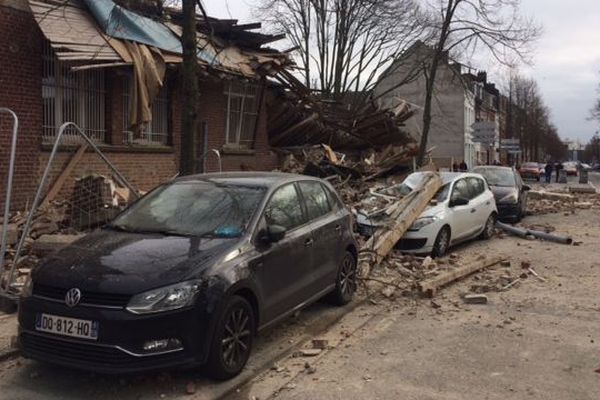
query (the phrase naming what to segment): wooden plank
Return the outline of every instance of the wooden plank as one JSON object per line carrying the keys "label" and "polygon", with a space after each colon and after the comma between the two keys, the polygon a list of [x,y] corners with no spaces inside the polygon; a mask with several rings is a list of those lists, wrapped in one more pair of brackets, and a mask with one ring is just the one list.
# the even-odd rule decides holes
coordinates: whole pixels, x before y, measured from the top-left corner
{"label": "wooden plank", "polygon": [[85,153],[88,145],[86,144],[82,144],[77,151],[69,161],[67,165],[56,180],[48,192],[42,203],[42,207],[49,202],[53,200],[60,191],[66,180],[70,175],[77,164],[81,159]]}
{"label": "wooden plank", "polygon": [[481,270],[497,264],[506,259],[503,257],[493,257],[493,258],[481,260],[465,266],[463,266],[439,275],[436,277],[419,283],[419,288],[420,292],[428,297],[433,297],[440,288],[447,284]]}
{"label": "wooden plank", "polygon": [[295,124],[284,131],[275,136],[276,137],[271,138],[271,143],[275,145],[295,130],[317,119],[318,118],[318,114],[317,113],[313,113],[313,114],[301,121]]}
{"label": "wooden plank", "polygon": [[426,208],[431,200],[442,185],[442,179],[438,173],[429,172],[424,174],[421,184],[405,197],[401,199],[397,208],[391,217],[391,222],[379,228],[369,239],[361,250],[372,257],[368,259],[362,259],[360,265],[360,270],[364,277],[369,275],[372,264],[377,265],[390,253],[396,244],[410,227]]}

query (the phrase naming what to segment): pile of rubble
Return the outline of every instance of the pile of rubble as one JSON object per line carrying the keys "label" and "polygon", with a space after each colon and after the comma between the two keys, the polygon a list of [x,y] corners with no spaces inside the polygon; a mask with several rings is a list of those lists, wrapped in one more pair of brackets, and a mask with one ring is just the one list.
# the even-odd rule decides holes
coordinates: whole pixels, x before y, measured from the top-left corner
{"label": "pile of rubble", "polygon": [[[15,260],[18,244],[24,232],[30,211],[18,211],[9,216],[7,228],[7,247],[5,256],[4,271],[0,271],[2,287],[6,287],[7,273],[15,262],[17,266],[15,276],[17,285],[22,284],[31,268],[36,265],[40,258],[68,244],[81,237],[84,232],[103,224],[110,220],[127,205],[130,200],[130,194],[128,190],[117,186],[112,179],[102,175],[89,174],[75,180],[73,193],[69,199],[43,201],[34,213],[31,220],[31,224],[20,250],[19,259]],[[0,235],[2,231],[3,220],[0,216]]]}
{"label": "pile of rubble", "polygon": [[578,210],[585,209],[589,209],[600,210],[600,194],[596,193],[592,190],[585,192],[578,192],[577,189],[570,191],[568,187],[563,192],[553,191],[530,191],[528,197],[527,209],[528,213],[535,215],[558,213],[574,213]]}

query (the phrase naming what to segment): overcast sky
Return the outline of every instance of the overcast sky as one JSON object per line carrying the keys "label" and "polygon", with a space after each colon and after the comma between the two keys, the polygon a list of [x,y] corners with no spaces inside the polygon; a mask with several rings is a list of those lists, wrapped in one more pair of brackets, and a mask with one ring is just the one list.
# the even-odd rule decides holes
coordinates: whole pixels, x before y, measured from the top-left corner
{"label": "overcast sky", "polygon": [[[534,18],[543,25],[544,33],[537,45],[533,66],[524,68],[524,72],[537,80],[545,100],[551,111],[552,119],[563,138],[577,138],[585,143],[600,127],[597,123],[587,120],[589,111],[598,95],[597,89],[600,82],[600,0],[521,0],[523,14]],[[243,21],[255,20],[252,17],[253,4],[257,4],[259,0],[204,0],[208,13],[213,16],[227,18],[233,17]],[[480,66],[492,69],[491,65]]]}

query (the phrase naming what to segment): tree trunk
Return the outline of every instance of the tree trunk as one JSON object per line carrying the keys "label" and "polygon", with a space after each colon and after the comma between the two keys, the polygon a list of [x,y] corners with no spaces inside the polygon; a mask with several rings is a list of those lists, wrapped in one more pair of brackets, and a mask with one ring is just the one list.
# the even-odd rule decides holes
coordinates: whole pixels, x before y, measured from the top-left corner
{"label": "tree trunk", "polygon": [[198,84],[197,63],[196,54],[197,50],[196,35],[195,0],[182,0],[183,22],[182,44],[183,52],[183,61],[181,69],[182,105],[182,126],[181,141],[180,164],[180,175],[188,175],[197,172],[196,157],[196,141],[198,122],[197,118],[198,90]]}

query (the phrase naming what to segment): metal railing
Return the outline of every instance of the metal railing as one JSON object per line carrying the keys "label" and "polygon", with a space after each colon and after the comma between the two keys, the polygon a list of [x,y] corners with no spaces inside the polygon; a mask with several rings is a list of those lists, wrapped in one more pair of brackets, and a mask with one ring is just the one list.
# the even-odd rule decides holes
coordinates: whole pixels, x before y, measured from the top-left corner
{"label": "metal railing", "polygon": [[72,122],[66,122],[60,126],[57,135],[45,169],[29,212],[15,252],[14,259],[10,269],[5,290],[6,297],[12,297],[9,292],[13,282],[14,274],[25,240],[29,234],[30,229],[34,215],[43,196],[43,191],[51,169],[52,163],[56,155],[60,141],[66,129],[70,128],[79,134],[108,166],[114,174],[118,181],[123,185],[128,188],[135,197],[139,197],[139,193],[108,159],[104,155],[97,146],[95,142],[84,133],[79,126]]}
{"label": "metal railing", "polygon": [[[19,120],[15,112],[8,108],[0,107],[0,113],[7,113],[13,117],[13,129],[9,164],[9,168],[7,180],[5,201],[3,219],[3,226],[0,250],[0,278],[3,274],[4,270],[4,260],[7,248],[8,223],[9,219],[11,197],[12,193],[12,187],[14,171],[14,167]],[[4,289],[0,282],[0,294],[7,293],[10,287],[10,280],[8,280]],[[14,266],[11,273],[14,272]]]}

